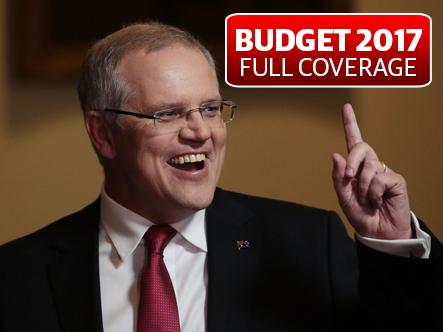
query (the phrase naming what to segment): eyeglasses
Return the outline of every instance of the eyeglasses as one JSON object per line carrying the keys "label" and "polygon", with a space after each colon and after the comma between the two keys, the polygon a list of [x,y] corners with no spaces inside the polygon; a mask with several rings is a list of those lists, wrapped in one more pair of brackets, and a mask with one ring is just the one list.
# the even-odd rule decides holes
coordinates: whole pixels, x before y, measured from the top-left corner
{"label": "eyeglasses", "polygon": [[128,115],[143,119],[149,119],[154,120],[154,125],[159,131],[166,132],[171,132],[178,131],[186,126],[188,120],[192,113],[199,112],[205,123],[211,128],[219,128],[233,120],[237,105],[232,101],[223,100],[221,101],[212,101],[202,104],[198,108],[187,110],[180,108],[172,108],[158,111],[151,115],[140,113],[132,112],[116,109],[105,109],[102,111],[110,112],[121,115]]}

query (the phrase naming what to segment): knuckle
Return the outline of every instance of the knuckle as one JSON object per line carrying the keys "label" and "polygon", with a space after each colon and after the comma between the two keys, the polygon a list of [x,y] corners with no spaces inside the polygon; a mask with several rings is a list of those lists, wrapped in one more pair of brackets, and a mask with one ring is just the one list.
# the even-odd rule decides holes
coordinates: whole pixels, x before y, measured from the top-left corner
{"label": "knuckle", "polygon": [[371,159],[367,161],[368,165],[371,169],[378,169],[380,165],[380,162],[376,159]]}
{"label": "knuckle", "polygon": [[365,151],[365,142],[360,142],[356,144],[355,145],[353,149],[356,153],[363,153],[361,152]]}
{"label": "knuckle", "polygon": [[334,181],[334,182],[340,180],[341,178],[339,174],[337,173],[339,172],[333,171],[331,174],[331,176]]}
{"label": "knuckle", "polygon": [[368,149],[372,149],[371,148],[366,142],[362,141],[363,142],[358,142],[360,143],[356,144],[356,148],[357,146],[359,150],[363,151],[367,151]]}
{"label": "knuckle", "polygon": [[360,178],[359,179],[359,183],[360,187],[368,187],[371,181],[371,179],[370,175],[365,173],[366,174],[361,174]]}
{"label": "knuckle", "polygon": [[378,162],[378,158],[376,153],[375,151],[368,143],[364,142],[360,142],[360,149],[367,155],[371,156],[374,161],[375,162],[377,163]]}
{"label": "knuckle", "polygon": [[400,174],[396,174],[396,175],[398,179],[398,183],[404,186],[405,187],[407,186],[407,182],[405,178],[401,175]]}
{"label": "knuckle", "polygon": [[352,150],[349,154],[347,160],[347,164],[349,164],[353,166],[357,166],[355,165],[358,164],[362,158],[362,155],[360,150],[356,149],[357,150]]}
{"label": "knuckle", "polygon": [[384,183],[385,175],[387,174],[383,173],[379,173],[375,174],[373,178],[373,182],[374,186],[378,186]]}
{"label": "knuckle", "polygon": [[370,186],[368,189],[368,195],[369,199],[373,201],[374,200],[375,200],[379,197],[378,192],[375,188],[374,186]]}

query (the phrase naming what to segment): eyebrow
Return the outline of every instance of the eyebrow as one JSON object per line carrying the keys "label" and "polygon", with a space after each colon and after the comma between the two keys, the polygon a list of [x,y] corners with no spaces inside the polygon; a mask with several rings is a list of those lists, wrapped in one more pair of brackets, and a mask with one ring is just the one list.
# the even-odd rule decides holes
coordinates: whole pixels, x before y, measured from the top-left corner
{"label": "eyebrow", "polygon": [[[175,103],[163,103],[152,105],[148,107],[143,108],[143,112],[146,113],[150,112],[152,113],[158,111],[172,109],[183,108],[183,109],[188,107],[182,102],[177,102]],[[215,96],[217,97],[208,98],[199,103],[199,105],[200,105],[214,101],[223,100],[223,98],[219,95]]]}

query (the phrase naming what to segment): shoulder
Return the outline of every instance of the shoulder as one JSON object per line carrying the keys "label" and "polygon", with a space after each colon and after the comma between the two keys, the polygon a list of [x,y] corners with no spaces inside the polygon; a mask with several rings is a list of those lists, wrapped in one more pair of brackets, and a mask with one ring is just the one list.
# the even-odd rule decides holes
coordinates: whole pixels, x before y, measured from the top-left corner
{"label": "shoulder", "polygon": [[64,217],[48,225],[43,228],[32,233],[7,243],[0,246],[0,261],[4,262],[9,257],[31,256],[38,255],[49,246],[53,243],[64,243],[68,245],[73,242],[78,240],[79,236],[86,234],[98,228],[99,210],[99,198],[95,202],[78,211]]}
{"label": "shoulder", "polygon": [[253,215],[263,223],[271,222],[273,227],[288,225],[294,225],[306,227],[326,227],[332,224],[342,224],[340,219],[334,211],[330,211],[297,203],[281,200],[261,197],[223,190],[218,188],[215,195],[214,200],[215,205],[224,206],[218,210],[228,209],[232,206],[238,206],[249,211]]}

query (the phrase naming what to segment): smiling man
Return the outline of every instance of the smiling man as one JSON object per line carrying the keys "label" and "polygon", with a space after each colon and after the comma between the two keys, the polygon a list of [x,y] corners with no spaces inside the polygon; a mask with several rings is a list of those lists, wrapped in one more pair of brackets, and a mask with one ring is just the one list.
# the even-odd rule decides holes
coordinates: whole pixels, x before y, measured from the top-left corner
{"label": "smiling man", "polygon": [[[107,108],[96,109],[94,105],[86,106],[85,120],[89,135],[93,144],[102,158],[106,175],[105,190],[114,199],[127,208],[157,223],[168,224],[174,223],[211,204],[216,184],[221,172],[225,153],[226,131],[225,122],[229,120],[233,114],[233,103],[222,101],[214,69],[200,50],[176,43],[157,50],[149,51],[145,49],[135,50],[124,56],[115,69],[124,83],[131,88],[131,97],[121,105],[110,105],[135,113],[119,118],[121,127],[116,135],[113,126],[103,126],[103,110],[121,114],[121,110],[114,110]],[[139,118],[140,113],[154,116],[154,118]]]}
{"label": "smiling man", "polygon": [[395,330],[416,326],[422,331],[437,323],[439,312],[440,245],[436,239],[423,231],[416,217],[411,213],[404,179],[379,161],[375,151],[362,140],[352,108],[345,104],[343,119],[349,155],[345,158],[335,153],[333,159],[333,182],[342,208],[357,232],[357,245],[348,238],[336,213],[291,203],[233,193],[216,188],[223,164],[227,137],[226,124],[232,120],[236,107],[234,102],[224,100],[220,94],[213,58],[192,35],[173,27],[153,22],[126,27],[97,42],[90,50],[81,71],[79,94],[87,132],[104,169],[105,179],[102,193],[97,201],[33,234],[5,245],[0,250],[1,271],[0,278],[0,331],[102,331],[107,332],[282,331]]}

